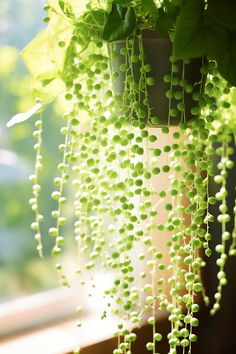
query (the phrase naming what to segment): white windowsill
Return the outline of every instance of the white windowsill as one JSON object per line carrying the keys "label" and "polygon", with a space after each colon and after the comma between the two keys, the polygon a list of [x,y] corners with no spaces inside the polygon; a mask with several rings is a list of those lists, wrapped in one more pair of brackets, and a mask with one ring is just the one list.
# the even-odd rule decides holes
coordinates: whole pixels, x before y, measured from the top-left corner
{"label": "white windowsill", "polygon": [[66,318],[75,317],[76,313],[75,309],[78,304],[78,296],[68,288],[58,288],[52,290],[27,296],[4,303],[0,304],[0,339],[4,337],[40,326],[45,325],[62,320]]}
{"label": "white windowsill", "polygon": [[72,352],[77,346],[86,347],[105,340],[112,337],[117,328],[117,320],[113,318],[102,320],[97,316],[96,317],[92,316],[83,319],[83,325],[79,330],[76,325],[76,321],[68,321],[56,324],[56,325],[47,327],[43,329],[32,331],[25,334],[14,336],[1,341],[0,348],[0,353],[5,354],[67,354]]}
{"label": "white windowsill", "polygon": [[[78,347],[85,348],[112,338],[117,329],[118,320],[114,317],[110,316],[108,318],[101,320],[100,316],[96,313],[95,314],[82,318],[82,325],[81,329],[76,326],[76,320],[60,322],[52,326],[48,326],[42,329],[32,331],[19,335],[10,337],[2,341],[0,347],[0,353],[4,354],[68,354],[73,353],[73,350]],[[158,318],[161,322],[168,314],[164,311],[158,313]],[[96,354],[96,349],[92,352]],[[147,322],[144,320],[143,325]]]}

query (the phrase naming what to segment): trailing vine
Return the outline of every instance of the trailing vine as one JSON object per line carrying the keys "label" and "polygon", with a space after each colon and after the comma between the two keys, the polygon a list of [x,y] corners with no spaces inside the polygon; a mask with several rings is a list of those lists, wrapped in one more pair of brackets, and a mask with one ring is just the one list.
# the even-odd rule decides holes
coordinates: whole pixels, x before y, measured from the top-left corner
{"label": "trailing vine", "polygon": [[[80,12],[79,6],[69,1],[49,1],[45,8],[48,13],[44,20],[49,27],[24,50],[23,55],[34,76],[34,94],[43,101],[50,101],[62,92],[69,108],[64,115],[65,125],[60,129],[65,141],[58,146],[62,159],[53,178],[55,188],[50,196],[56,201],[51,215],[55,221],[47,233],[56,240],[51,253],[57,258],[56,267],[63,285],[70,286],[63,267],[64,226],[68,221],[73,224],[75,243],[78,255],[76,273],[82,285],[86,285],[87,273],[91,273],[94,288],[96,285],[96,269],[111,272],[113,278],[112,285],[107,287],[104,293],[106,305],[101,314],[102,319],[112,313],[118,316],[117,347],[112,354],[131,354],[136,335],[132,330],[146,321],[152,328],[153,340],[145,344],[147,350],[155,354],[162,339],[158,323],[158,312],[166,310],[171,327],[168,336],[169,354],[176,354],[179,346],[183,353],[191,353],[192,344],[198,340],[194,330],[199,325],[198,314],[202,297],[206,305],[210,303],[202,279],[202,271],[212,253],[210,224],[216,219],[211,213],[211,206],[220,201],[218,220],[223,235],[215,250],[219,255],[217,262],[219,283],[211,313],[215,313],[219,309],[223,288],[227,283],[225,264],[229,255],[235,255],[235,225],[232,233],[228,229],[230,215],[227,211],[227,172],[234,167],[233,156],[235,147],[232,143],[235,132],[235,118],[230,115],[230,97],[234,90],[221,74],[227,79],[221,56],[208,56],[208,47],[199,52],[200,40],[195,41],[194,48],[186,47],[184,53],[179,44],[185,32],[183,28],[186,11],[197,9],[196,14],[207,16],[213,11],[210,0],[205,14],[202,1],[162,1],[159,5],[154,1],[141,2],[137,1],[87,1],[84,11]],[[154,106],[150,91],[155,86],[154,69],[147,60],[145,43],[147,32],[155,33],[159,22],[159,33],[168,34],[173,42],[173,53],[171,42],[165,38],[171,55],[168,59],[169,70],[163,75],[164,97],[156,97],[157,108],[162,98],[167,104],[166,117],[159,117]],[[33,197],[30,201],[36,218],[31,226],[36,232],[37,248],[42,257],[42,245],[40,227],[43,218],[39,212],[38,199],[40,190],[39,173],[42,166],[41,146],[42,142],[42,118],[36,122],[34,135],[37,139],[35,172],[30,178],[33,183]],[[46,60],[45,69],[31,66],[35,48],[45,37],[50,39],[50,53]],[[213,178],[220,188],[215,195],[210,195],[209,182]],[[215,175],[213,159],[215,155],[221,158]],[[66,189],[72,192],[73,203],[67,203]],[[197,67],[196,81],[190,74],[193,66]],[[66,205],[71,215],[71,220],[67,220],[65,213]],[[208,33],[209,28],[204,24],[203,29]],[[231,240],[229,251],[226,243]],[[141,271],[135,270],[139,263]],[[201,59],[194,61],[195,56]]]}

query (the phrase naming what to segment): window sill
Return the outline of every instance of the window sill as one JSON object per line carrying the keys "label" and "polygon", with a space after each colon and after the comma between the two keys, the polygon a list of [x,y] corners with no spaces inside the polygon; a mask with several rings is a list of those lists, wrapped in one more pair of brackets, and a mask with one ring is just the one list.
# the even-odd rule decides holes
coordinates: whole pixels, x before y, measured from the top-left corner
{"label": "window sill", "polygon": [[31,331],[20,335],[11,336],[1,342],[1,354],[45,354],[60,354],[71,353],[77,347],[83,347],[83,348],[108,339],[112,337],[117,327],[117,321],[112,318],[101,320],[96,316],[93,316],[84,318],[82,327],[79,330],[75,320],[66,321],[58,323],[55,325],[38,330]]}
{"label": "window sill", "polygon": [[[61,354],[66,354],[73,353],[73,350],[77,347],[85,348],[90,347],[107,340],[111,339],[117,329],[118,322],[116,318],[109,316],[109,318],[101,320],[97,313],[96,314],[83,318],[83,325],[79,330],[76,324],[77,320],[64,321],[51,326],[46,327],[42,329],[35,330],[19,335],[9,337],[1,342],[1,354]],[[159,321],[162,322],[166,317],[166,312],[161,312],[158,316]],[[96,354],[96,348],[90,352]]]}
{"label": "window sill", "polygon": [[0,339],[1,339],[7,336],[11,336],[17,333],[34,329],[37,327],[49,325],[75,316],[75,309],[78,304],[78,300],[75,292],[71,292],[70,289],[64,288],[59,288],[26,296],[21,298],[0,304]]}

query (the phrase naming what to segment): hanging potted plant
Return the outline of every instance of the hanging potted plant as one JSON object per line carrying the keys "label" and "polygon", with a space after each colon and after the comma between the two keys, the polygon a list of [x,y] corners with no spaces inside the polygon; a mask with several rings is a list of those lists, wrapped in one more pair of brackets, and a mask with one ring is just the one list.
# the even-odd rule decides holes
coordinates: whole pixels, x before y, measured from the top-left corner
{"label": "hanging potted plant", "polygon": [[[192,344],[198,339],[193,329],[198,326],[199,294],[209,303],[201,277],[201,271],[212,252],[210,226],[215,217],[211,213],[211,205],[220,202],[218,221],[222,229],[222,241],[216,246],[219,283],[211,313],[219,310],[223,287],[227,282],[225,264],[229,255],[236,255],[235,232],[230,233],[227,227],[230,217],[227,211],[227,194],[226,183],[228,170],[232,168],[236,122],[231,112],[231,98],[236,82],[236,70],[234,66],[236,28],[232,16],[235,5],[229,0],[223,4],[215,0],[138,1],[122,0],[88,1],[82,10],[76,1],[49,0],[45,9],[48,13],[44,20],[48,25],[47,29],[29,44],[23,52],[23,58],[34,78],[33,93],[38,102],[31,111],[13,117],[8,126],[29,118],[63,92],[69,108],[64,115],[65,125],[60,131],[65,140],[59,147],[62,158],[54,178],[55,189],[51,195],[56,204],[51,216],[55,221],[48,234],[56,239],[52,252],[57,259],[56,267],[63,285],[68,285],[62,259],[64,240],[63,227],[68,220],[64,213],[66,202],[73,206],[73,220],[75,240],[78,247],[78,274],[101,267],[113,272],[114,280],[110,288],[105,291],[108,306],[104,311],[104,317],[110,308],[120,318],[117,330],[118,345],[113,354],[132,353],[132,343],[137,338],[131,329],[139,325],[147,313],[147,321],[153,328],[153,340],[146,344],[147,349],[155,354],[163,335],[157,331],[158,311],[166,309],[171,328],[168,337],[170,354],[175,354],[179,346],[190,353]],[[40,118],[35,122],[36,154],[35,172],[29,177],[33,183],[33,196],[29,201],[37,219],[32,224],[40,255],[43,251],[41,232],[42,217],[38,202],[40,192],[39,173],[42,167],[42,142],[43,120],[40,112]],[[137,262],[131,256],[140,244],[143,251],[137,256],[142,268],[141,274],[134,273]],[[212,177],[220,187],[215,196],[209,194],[208,183]],[[220,158],[219,173],[215,175],[212,159],[216,153]],[[163,232],[168,233],[165,250],[159,248]],[[73,189],[73,200],[69,202],[66,197],[66,185]],[[136,286],[136,278],[141,278],[141,286]],[[215,142],[220,144],[216,151]],[[167,185],[160,185],[164,179]],[[82,256],[88,259],[82,263]],[[227,245],[231,241],[230,252]]]}

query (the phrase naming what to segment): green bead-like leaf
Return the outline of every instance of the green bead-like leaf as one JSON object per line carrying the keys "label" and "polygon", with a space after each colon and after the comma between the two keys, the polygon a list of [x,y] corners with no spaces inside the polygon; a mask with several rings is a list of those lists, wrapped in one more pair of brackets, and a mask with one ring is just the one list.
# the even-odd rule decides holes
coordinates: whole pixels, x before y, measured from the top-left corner
{"label": "green bead-like leaf", "polygon": [[136,23],[136,18],[134,9],[130,7],[123,7],[116,3],[116,2],[112,4],[112,9],[108,17],[103,30],[103,39],[108,42],[112,42],[118,40],[124,39],[130,36],[134,31]]}
{"label": "green bead-like leaf", "polygon": [[59,0],[58,3],[62,11],[64,12],[65,6],[65,4],[63,0]]}
{"label": "green bead-like leaf", "polygon": [[234,0],[223,0],[225,1],[219,0],[208,0],[208,12],[217,23],[231,30],[236,30],[236,1]]}
{"label": "green bead-like leaf", "polygon": [[213,55],[217,49],[224,41],[226,37],[226,30],[217,24],[211,17],[206,15],[205,10],[205,4],[203,0],[188,0],[182,8],[177,22],[173,48],[175,59],[186,59],[199,57],[207,55]]}

